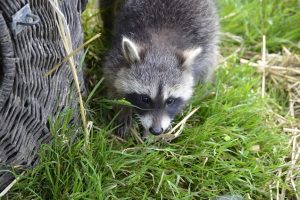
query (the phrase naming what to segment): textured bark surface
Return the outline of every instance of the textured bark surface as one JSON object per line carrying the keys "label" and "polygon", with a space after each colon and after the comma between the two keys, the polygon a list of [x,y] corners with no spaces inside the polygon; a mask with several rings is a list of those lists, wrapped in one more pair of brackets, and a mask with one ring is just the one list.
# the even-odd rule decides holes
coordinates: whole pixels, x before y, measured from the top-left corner
{"label": "textured bark surface", "polygon": [[[48,122],[56,116],[66,107],[77,109],[77,97],[71,72],[67,63],[64,64],[52,74],[47,77],[43,75],[66,56],[64,47],[59,34],[55,21],[53,10],[48,0],[1,0],[0,3],[0,193],[13,179],[12,173],[3,172],[4,169],[10,169],[15,166],[19,166],[23,169],[31,168],[37,163],[38,159],[37,154],[41,144],[51,141],[51,139]],[[60,5],[61,9],[64,14],[69,26],[72,36],[73,49],[79,48],[83,41],[83,33],[80,19],[80,15],[85,6],[86,0],[61,0]],[[15,36],[10,26],[12,20],[12,16],[28,3],[34,15],[38,15],[40,19],[38,24],[30,26],[26,26],[22,32]],[[75,63],[77,67],[82,57],[83,53],[82,51],[74,56]],[[84,91],[82,70],[79,70],[78,74],[82,89]]]}

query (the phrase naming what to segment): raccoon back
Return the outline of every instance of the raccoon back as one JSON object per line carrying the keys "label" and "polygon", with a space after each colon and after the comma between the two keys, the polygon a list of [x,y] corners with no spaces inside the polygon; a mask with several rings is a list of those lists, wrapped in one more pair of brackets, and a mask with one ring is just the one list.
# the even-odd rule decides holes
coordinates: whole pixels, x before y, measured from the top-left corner
{"label": "raccoon back", "polygon": [[127,0],[121,8],[118,16],[117,17],[115,35],[118,39],[123,35],[128,35],[141,42],[149,40],[152,36],[150,35],[155,33],[168,32],[172,35],[171,39],[177,42],[177,46],[180,48],[188,48],[196,43],[204,47],[205,45],[215,43],[217,39],[218,23],[218,18],[215,6],[214,1],[210,0]]}

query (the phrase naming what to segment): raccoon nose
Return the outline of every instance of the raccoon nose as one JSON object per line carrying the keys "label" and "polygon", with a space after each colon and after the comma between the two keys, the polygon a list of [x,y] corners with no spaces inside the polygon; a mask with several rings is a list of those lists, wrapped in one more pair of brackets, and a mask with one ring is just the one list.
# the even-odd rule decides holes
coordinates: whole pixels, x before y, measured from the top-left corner
{"label": "raccoon nose", "polygon": [[152,127],[148,130],[154,135],[160,135],[163,131],[163,129],[161,128],[154,127],[156,128],[154,128]]}

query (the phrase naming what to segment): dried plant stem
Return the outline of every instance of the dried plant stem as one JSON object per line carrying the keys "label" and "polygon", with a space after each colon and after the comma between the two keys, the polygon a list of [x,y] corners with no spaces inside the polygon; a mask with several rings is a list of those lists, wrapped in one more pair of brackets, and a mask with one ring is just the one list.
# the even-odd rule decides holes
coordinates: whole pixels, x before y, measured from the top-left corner
{"label": "dried plant stem", "polygon": [[[58,29],[65,48],[67,55],[71,55],[73,51],[72,48],[72,44],[70,32],[65,18],[63,14],[60,10],[58,0],[51,0],[49,1],[54,9],[54,13],[56,17],[55,21]],[[78,78],[75,64],[73,56],[69,56],[71,57],[68,57],[68,60],[70,67],[74,80],[78,95],[81,116],[83,124],[83,127],[85,135],[85,147],[88,148],[89,146],[89,137],[88,125],[87,123],[83,100],[82,98],[80,86]]]}
{"label": "dried plant stem", "polygon": [[266,68],[265,70],[266,66],[266,37],[267,36],[263,35],[263,40],[262,55],[262,61],[261,65],[263,73],[262,76],[262,97],[265,97],[265,93],[266,77]]}
{"label": "dried plant stem", "polygon": [[143,144],[144,142],[140,136],[139,137],[140,134],[135,130],[137,129],[132,129],[134,128],[130,129],[132,131],[130,131],[132,135],[136,140],[139,144]]}
{"label": "dried plant stem", "polygon": [[4,196],[17,182],[19,178],[16,179],[7,186],[0,194],[0,198],[4,197]]}
{"label": "dried plant stem", "polygon": [[197,112],[200,108],[201,107],[198,107],[193,110],[185,117],[173,128],[167,133],[156,137],[156,141],[158,140],[171,141],[180,136],[188,119]]}
{"label": "dried plant stem", "polygon": [[50,70],[46,73],[45,74],[44,76],[48,76],[54,72],[56,70],[65,62],[69,61],[70,58],[76,54],[81,50],[87,45],[89,44],[101,36],[101,34],[97,34],[94,36],[82,45],[76,49],[71,53],[64,58],[61,62],[57,64]]}
{"label": "dried plant stem", "polygon": [[19,181],[20,177],[24,175],[25,172],[24,172],[19,176],[6,187],[0,194],[0,198],[4,197],[5,194]]}
{"label": "dried plant stem", "polygon": [[[275,115],[280,126],[285,126],[282,131],[290,136],[289,146],[291,146],[292,150],[288,156],[290,158],[289,167],[283,171],[279,169],[276,174],[279,179],[270,184],[270,190],[276,190],[276,195],[274,195],[270,191],[271,199],[282,200],[286,198],[287,194],[293,190],[295,199],[300,199],[300,197],[296,186],[300,172],[299,162],[300,152],[300,145],[299,141],[300,135],[299,126],[296,122],[300,112],[300,105],[299,107],[300,99],[300,61],[298,56],[291,53],[287,48],[283,48],[283,55],[279,54],[267,54],[266,43],[266,37],[263,36],[262,52],[261,59],[257,61],[258,60],[251,61],[247,59],[240,59],[240,62],[256,68],[262,75],[262,97],[264,97],[266,93],[266,79],[268,78],[275,84],[280,87],[284,87],[284,88],[288,95],[289,101],[289,109],[287,115],[291,117],[289,119],[276,114]],[[280,181],[284,181],[290,188],[280,187]]]}

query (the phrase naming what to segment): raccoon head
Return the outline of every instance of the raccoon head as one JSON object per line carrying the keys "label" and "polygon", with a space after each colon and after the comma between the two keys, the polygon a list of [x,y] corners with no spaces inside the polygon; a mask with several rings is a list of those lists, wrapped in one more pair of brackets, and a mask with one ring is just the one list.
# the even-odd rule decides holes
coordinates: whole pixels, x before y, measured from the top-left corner
{"label": "raccoon head", "polygon": [[116,79],[113,84],[119,94],[121,94],[130,102],[134,105],[136,112],[141,123],[147,132],[158,135],[166,131],[177,114],[179,114],[186,103],[191,97],[193,93],[194,82],[193,71],[193,64],[195,60],[201,53],[201,47],[181,51],[160,45],[149,45],[146,49],[132,40],[124,37],[121,44],[123,56],[126,61],[117,74]]}

